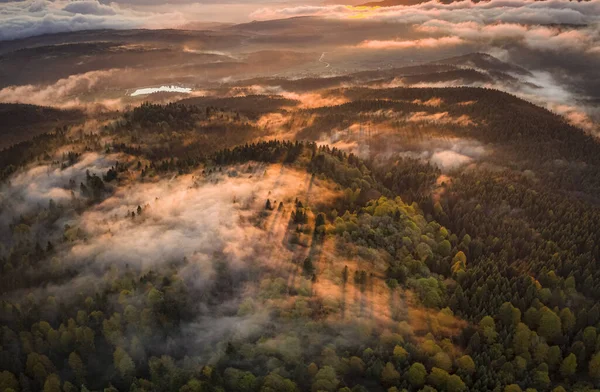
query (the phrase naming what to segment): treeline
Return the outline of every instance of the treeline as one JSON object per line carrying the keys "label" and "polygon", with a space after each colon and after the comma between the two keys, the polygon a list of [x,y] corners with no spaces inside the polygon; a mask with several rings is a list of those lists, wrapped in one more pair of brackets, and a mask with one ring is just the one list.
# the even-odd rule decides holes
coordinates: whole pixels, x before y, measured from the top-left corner
{"label": "treeline", "polygon": [[276,95],[251,95],[235,97],[198,97],[185,99],[178,102],[178,104],[182,104],[188,106],[192,106],[210,108],[237,113],[237,116],[244,116],[251,120],[256,120],[262,115],[270,113],[285,112],[286,108],[292,108],[298,105],[298,101],[286,98]]}
{"label": "treeline", "polygon": [[247,144],[229,149],[225,149],[214,154],[214,155],[208,159],[218,165],[232,164],[250,161],[254,161],[272,163],[290,163],[295,162],[306,148],[314,153],[316,150],[316,144],[310,143],[305,144],[300,142],[282,141],[273,140],[273,141],[260,142],[252,144]]}
{"label": "treeline", "polygon": [[146,102],[135,108],[130,112],[125,113],[124,118],[125,122],[122,126],[126,128],[140,127],[147,131],[158,129],[189,130],[193,129],[197,122],[206,117],[206,113],[200,108],[195,106],[189,106],[173,103],[163,105]]}

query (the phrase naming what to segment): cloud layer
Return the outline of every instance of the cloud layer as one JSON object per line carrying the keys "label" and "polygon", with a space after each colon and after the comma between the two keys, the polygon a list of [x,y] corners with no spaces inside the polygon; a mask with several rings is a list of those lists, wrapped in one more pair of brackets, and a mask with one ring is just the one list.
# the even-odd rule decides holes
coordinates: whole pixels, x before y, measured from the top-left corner
{"label": "cloud layer", "polygon": [[55,83],[50,85],[30,85],[12,86],[0,89],[0,102],[4,102],[9,103],[14,102],[39,105],[45,106],[50,105],[65,107],[76,106],[80,104],[78,97],[79,96],[92,92],[99,82],[109,77],[114,74],[115,70],[109,70],[105,71],[94,71],[82,74],[71,75],[67,78],[61,79]]}
{"label": "cloud layer", "polygon": [[[0,41],[9,40],[45,34],[101,29],[176,28],[199,22],[245,22],[250,20],[249,15],[258,8],[271,7],[284,7],[297,2],[273,0],[256,1],[252,0],[238,0],[222,2],[209,0],[205,1],[174,0],[167,3],[155,0],[119,0],[115,1],[93,0],[26,0],[22,1],[0,1],[2,8],[0,12]],[[306,0],[309,4],[317,0]]]}
{"label": "cloud layer", "polygon": [[436,48],[442,46],[452,46],[464,43],[464,42],[461,38],[454,36],[447,36],[449,37],[433,38],[427,38],[412,40],[366,40],[359,45],[360,48],[374,49],[378,50],[385,49],[397,49],[420,48]]}
{"label": "cloud layer", "polygon": [[351,19],[364,19],[391,22],[414,23],[421,23],[434,19],[446,20],[456,22],[475,21],[486,24],[499,23],[542,24],[588,24],[597,23],[600,18],[600,3],[596,0],[584,2],[570,2],[555,0],[540,2],[528,0],[493,0],[484,2],[473,3],[469,1],[462,1],[445,4],[433,1],[411,6],[377,7],[358,7],[338,5],[324,6],[301,6],[278,9],[262,8],[253,13],[253,17],[263,19],[270,19],[303,16],[323,16],[332,18]]}
{"label": "cloud layer", "polygon": [[3,3],[0,13],[0,40],[9,40],[44,34],[101,29],[122,29],[143,28],[174,27],[185,22],[182,16],[176,13],[163,14],[135,11],[130,9],[122,8],[117,5],[105,5],[95,0],[83,0],[74,2],[39,0],[27,0],[25,1]]}

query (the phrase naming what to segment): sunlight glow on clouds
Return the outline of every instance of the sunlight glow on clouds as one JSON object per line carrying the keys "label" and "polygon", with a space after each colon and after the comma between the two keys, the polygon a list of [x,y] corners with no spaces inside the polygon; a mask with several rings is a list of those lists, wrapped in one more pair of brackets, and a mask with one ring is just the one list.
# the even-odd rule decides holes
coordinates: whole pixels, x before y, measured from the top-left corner
{"label": "sunlight glow on clouds", "polygon": [[268,8],[262,8],[253,13],[252,17],[258,19],[270,19],[303,16],[323,16],[331,18],[352,19],[359,15],[363,18],[380,21],[410,23],[422,23],[432,19],[439,19],[457,22],[476,21],[480,23],[490,24],[499,22],[508,23],[541,24],[585,24],[596,23],[600,21],[600,1],[594,0],[583,2],[571,2],[556,0],[540,2],[528,0],[492,0],[484,2],[473,3],[469,1],[460,1],[448,4],[443,4],[436,1],[432,1],[412,6],[374,7],[367,11],[364,7],[357,7],[337,5],[323,6],[301,6],[278,9]]}
{"label": "sunlight glow on clouds", "polygon": [[360,48],[375,49],[396,49],[419,48],[434,48],[442,46],[451,46],[460,44],[464,42],[460,37],[443,37],[441,38],[428,38],[413,40],[370,40],[362,42],[359,46]]}

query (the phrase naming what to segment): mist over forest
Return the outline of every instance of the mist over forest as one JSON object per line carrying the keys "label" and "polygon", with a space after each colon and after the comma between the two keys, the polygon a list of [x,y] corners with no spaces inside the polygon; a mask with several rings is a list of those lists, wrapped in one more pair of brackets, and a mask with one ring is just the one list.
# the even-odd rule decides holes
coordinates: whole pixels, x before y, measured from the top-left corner
{"label": "mist over forest", "polygon": [[378,1],[304,1],[158,2],[150,0],[24,0],[0,2],[0,392],[336,392],[599,391],[600,381],[600,0]]}

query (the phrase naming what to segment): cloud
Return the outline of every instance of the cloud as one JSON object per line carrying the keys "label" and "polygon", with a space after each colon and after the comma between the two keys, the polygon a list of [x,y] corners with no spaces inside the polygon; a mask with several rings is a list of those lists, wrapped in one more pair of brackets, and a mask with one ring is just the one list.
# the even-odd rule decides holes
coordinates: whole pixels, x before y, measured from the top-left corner
{"label": "cloud", "polygon": [[472,42],[489,45],[500,44],[510,41],[521,44],[530,49],[548,51],[560,51],[595,52],[598,47],[598,32],[596,27],[572,29],[561,27],[556,27],[510,23],[502,23],[486,24],[472,21],[455,23],[437,19],[432,19],[416,27],[416,31],[431,34],[449,34]]}
{"label": "cloud", "polygon": [[183,87],[173,85],[169,86],[163,86],[157,87],[141,88],[136,90],[129,95],[133,97],[141,95],[146,95],[163,92],[170,92],[177,93],[188,94],[192,93],[192,89],[187,87]]}
{"label": "cloud", "polygon": [[[43,213],[52,199],[58,205],[71,203],[74,197],[81,197],[79,184],[85,181],[87,169],[93,174],[102,175],[118,161],[124,162],[125,157],[121,155],[102,155],[94,153],[87,153],[82,156],[77,163],[64,169],[57,165],[39,165],[20,172],[12,176],[9,182],[0,188],[0,235],[5,244],[10,244],[9,237],[5,237],[8,224],[12,224],[14,219],[21,217],[36,216]],[[35,233],[47,231],[47,227],[39,228],[34,226],[31,231]],[[57,153],[54,157],[57,162],[61,162],[61,154]],[[73,218],[66,213],[64,217],[67,221]]]}
{"label": "cloud", "polygon": [[25,0],[27,1],[3,3],[0,13],[0,40],[9,40],[38,35],[65,32],[100,29],[123,29],[169,27],[175,27],[184,23],[185,19],[181,14],[172,12],[160,14],[121,8],[117,5],[105,5],[93,0],[86,0],[73,2],[38,0]]}
{"label": "cloud", "polygon": [[[258,8],[269,7],[282,7],[291,3],[277,0],[269,1],[239,0],[222,2],[211,1],[172,0],[168,2],[153,0],[38,0],[9,1],[0,0],[2,7],[0,11],[0,40],[9,40],[45,34],[100,29],[175,28],[199,21],[234,22],[247,22],[249,14]],[[317,0],[307,0],[308,4]]]}
{"label": "cloud", "polygon": [[[309,247],[290,245],[289,236],[293,231],[288,226],[297,197],[307,206],[329,202],[340,194],[329,181],[312,178],[310,173],[279,165],[251,163],[230,167],[204,175],[201,169],[189,175],[148,179],[143,182],[121,181],[100,204],[85,204],[82,214],[76,214],[68,206],[80,197],[77,193],[74,200],[68,193],[56,200],[61,207],[60,222],[51,226],[43,221],[48,209],[42,209],[35,215],[41,220],[39,231],[46,231],[56,245],[56,258],[31,274],[44,273],[45,268],[64,267],[71,271],[69,278],[61,282],[7,293],[5,299],[17,299],[29,294],[43,298],[53,294],[61,304],[71,301],[74,293],[91,295],[114,282],[114,275],[127,271],[143,275],[151,271],[172,273],[194,300],[187,312],[194,317],[187,320],[180,331],[174,330],[170,339],[178,340],[182,348],[208,360],[217,359],[222,352],[221,340],[240,340],[265,330],[257,327],[273,321],[269,307],[288,306],[287,286],[294,286],[293,279],[304,282],[299,265],[293,261],[306,257]],[[34,167],[11,178],[12,190],[3,189],[0,195],[8,198],[14,208],[21,211],[38,202],[48,206],[48,197],[72,176],[85,176],[85,169],[95,171],[117,157],[86,153],[74,166],[63,170],[47,166]],[[132,305],[143,301],[146,293],[141,289],[125,299]],[[284,202],[284,208],[266,212],[265,203],[268,198],[274,203]],[[62,234],[66,231],[79,233],[74,238]],[[143,207],[143,213],[137,214],[137,206]],[[151,342],[158,347],[166,342]],[[238,311],[245,300],[247,307]],[[136,211],[136,216],[132,219],[131,211]],[[109,295],[109,302],[117,299]]]}
{"label": "cloud", "polygon": [[583,102],[583,97],[569,90],[568,87],[560,83],[551,73],[547,72],[535,71],[531,75],[524,78],[527,83],[522,86],[518,89],[512,88],[506,88],[504,89],[522,98],[546,108],[565,117],[568,122],[589,132],[596,134],[600,132],[600,127],[597,121],[600,117],[600,114],[595,106],[587,104]]}
{"label": "cloud", "polygon": [[[433,1],[411,6],[379,7],[323,6],[303,6],[278,9],[258,9],[252,16],[259,19],[268,19],[298,16],[318,16],[326,19],[345,20],[351,27],[354,20],[367,21],[381,24],[382,29],[391,23],[413,26],[414,36],[406,37],[367,39],[357,46],[365,48],[382,49],[431,48],[445,46],[474,45],[484,52],[495,46],[510,48],[515,45],[521,45],[529,49],[543,51],[562,52],[566,51],[589,55],[597,58],[600,53],[600,0],[594,0],[581,2],[513,0],[509,1],[494,0],[477,3],[463,1],[446,4]],[[357,24],[357,29],[362,26]]]}
{"label": "cloud", "polygon": [[512,1],[498,0],[474,3],[469,1],[462,1],[445,4],[435,1],[431,1],[416,5],[410,6],[378,7],[360,7],[333,5],[327,6],[300,6],[277,9],[269,8],[263,8],[253,12],[252,17],[259,19],[271,19],[298,16],[321,16],[340,19],[364,19],[378,21],[405,23],[422,23],[432,19],[438,19],[459,22],[475,21],[486,24],[499,23],[546,24],[588,24],[596,22],[600,19],[600,1],[594,0],[587,2],[568,2],[557,0],[538,2],[527,0],[516,0]]}
{"label": "cloud", "polygon": [[94,71],[82,74],[72,75],[67,78],[61,79],[55,83],[50,85],[31,85],[11,86],[0,90],[0,102],[15,102],[42,105],[48,105],[52,103],[56,103],[71,99],[78,95],[90,92],[98,83],[102,78],[106,78],[112,75],[116,71],[112,70]]}
{"label": "cloud", "polygon": [[304,16],[334,16],[351,15],[354,8],[355,7],[343,5],[332,5],[328,6],[312,5],[299,5],[301,6],[278,8],[274,8],[268,7],[260,8],[250,14],[251,18],[264,20]]}
{"label": "cloud", "polygon": [[117,14],[115,10],[109,6],[101,4],[96,1],[82,0],[69,3],[61,9],[70,13],[76,14],[97,15],[115,15]]}
{"label": "cloud", "polygon": [[464,126],[473,125],[473,122],[466,114],[456,118],[450,116],[448,112],[442,112],[431,114],[424,112],[414,112],[407,117],[406,121],[413,122],[429,122],[439,124],[455,124]]}
{"label": "cloud", "polygon": [[431,163],[439,167],[441,170],[446,171],[465,165],[472,162],[472,159],[469,157],[450,150],[436,152],[431,156],[430,161]]}
{"label": "cloud", "polygon": [[[51,165],[40,165],[14,175],[0,193],[0,217],[2,222],[11,223],[15,217],[43,214],[51,199],[62,208],[63,221],[80,231],[86,240],[76,241],[64,250],[63,257],[72,263],[81,264],[82,273],[89,265],[89,275],[115,264],[140,269],[159,267],[187,257],[192,264],[208,266],[200,272],[205,279],[210,279],[209,264],[214,260],[216,251],[232,269],[248,269],[258,265],[274,267],[278,263],[291,260],[292,256],[283,239],[295,199],[299,198],[307,205],[329,202],[339,194],[329,182],[311,178],[311,174],[276,165],[251,164],[229,168],[217,174],[204,175],[199,172],[174,178],[164,178],[149,182],[138,182],[116,186],[106,185],[111,191],[105,200],[88,208],[82,215],[74,214],[71,204],[80,206],[79,182],[85,182],[86,172],[101,175],[118,162],[126,165],[129,157],[117,154],[107,155],[86,152],[75,164],[64,169]],[[283,201],[285,208],[262,216],[267,198],[276,206]],[[143,213],[132,220],[130,213],[143,206]],[[59,224],[55,229],[59,232],[63,229]]]}
{"label": "cloud", "polygon": [[[282,167],[259,165],[253,168],[245,167],[229,169],[226,173],[203,178],[201,174],[182,176],[172,180],[165,179],[150,183],[137,183],[119,188],[110,198],[82,215],[80,226],[94,240],[78,244],[72,248],[72,256],[77,259],[94,259],[96,263],[129,263],[143,268],[189,257],[200,259],[211,259],[216,250],[232,263],[231,267],[242,268],[245,261],[251,259],[266,265],[276,262],[285,250],[279,248],[271,260],[267,257],[272,251],[255,252],[257,248],[281,246],[281,241],[264,243],[270,233],[252,223],[253,217],[257,212],[263,210],[267,199],[284,202],[288,207],[297,196],[303,200],[320,201],[327,200],[336,194],[324,184],[311,183],[311,175]],[[144,206],[144,211],[141,216],[131,220],[130,211],[136,211],[137,206]]]}
{"label": "cloud", "polygon": [[31,2],[29,7],[28,10],[29,12],[34,13],[42,11],[46,9],[46,1],[44,0],[36,0],[32,2]]}
{"label": "cloud", "polygon": [[318,92],[302,93],[287,91],[280,86],[260,85],[252,85],[250,86],[245,86],[242,88],[235,88],[230,91],[230,95],[240,97],[250,95],[278,95],[290,100],[298,101],[299,103],[298,108],[314,108],[326,106],[337,106],[348,102],[348,99],[340,95],[328,94],[322,94]]}
{"label": "cloud", "polygon": [[[592,118],[592,116],[584,112],[577,106],[555,103],[551,103],[547,106],[550,110],[565,117],[569,123],[582,129],[596,136],[600,136],[600,124]],[[594,113],[596,118],[600,118],[600,114],[596,108],[595,112],[592,108],[591,112]]]}
{"label": "cloud", "polygon": [[470,164],[475,163],[490,153],[489,147],[486,147],[476,140],[470,139],[429,137],[426,142],[418,143],[402,150],[398,155],[426,161],[440,168],[442,172],[447,173]]}
{"label": "cloud", "polygon": [[[443,44],[460,44],[464,41],[486,44],[490,41],[499,41],[508,39],[519,40],[530,48],[544,50],[583,50],[594,54],[600,50],[597,44],[599,38],[598,29],[600,22],[600,0],[594,0],[581,2],[516,0],[512,1],[493,0],[479,3],[463,1],[446,4],[433,1],[411,6],[379,7],[360,7],[333,5],[327,6],[301,6],[278,9],[264,8],[253,13],[252,17],[265,20],[298,16],[316,16],[332,19],[353,20],[414,25],[418,32],[430,34],[447,34],[451,37],[431,37],[409,40],[402,39],[384,40],[367,40],[360,45],[376,49],[423,47],[434,47]],[[585,26],[574,29],[564,25],[574,25]],[[540,25],[558,25],[553,27]]]}
{"label": "cloud", "polygon": [[406,49],[411,48],[430,49],[434,49],[441,46],[452,46],[464,43],[462,39],[458,37],[444,37],[440,38],[428,38],[412,40],[367,40],[358,45],[359,48],[374,49]]}
{"label": "cloud", "polygon": [[478,142],[474,140],[464,139],[451,139],[447,140],[439,141],[439,147],[433,150],[429,159],[431,163],[439,167],[444,173],[471,163],[485,156],[488,152],[486,148]]}
{"label": "cloud", "polygon": [[413,100],[412,103],[419,104],[427,106],[436,107],[440,106],[444,101],[441,98],[435,97],[423,102],[422,100],[418,99]]}
{"label": "cloud", "polygon": [[341,105],[349,101],[344,97],[335,95],[323,95],[319,93],[302,93],[284,92],[280,94],[285,98],[299,101],[300,103],[299,108],[312,108],[328,106],[334,106]]}
{"label": "cloud", "polygon": [[103,86],[113,76],[124,71],[112,69],[111,70],[93,71],[81,74],[72,75],[49,85],[26,85],[6,87],[0,90],[0,102],[9,103],[21,103],[64,108],[86,108],[91,110],[120,108],[123,105],[120,99],[94,101],[90,103],[80,100],[84,96],[92,93]]}

